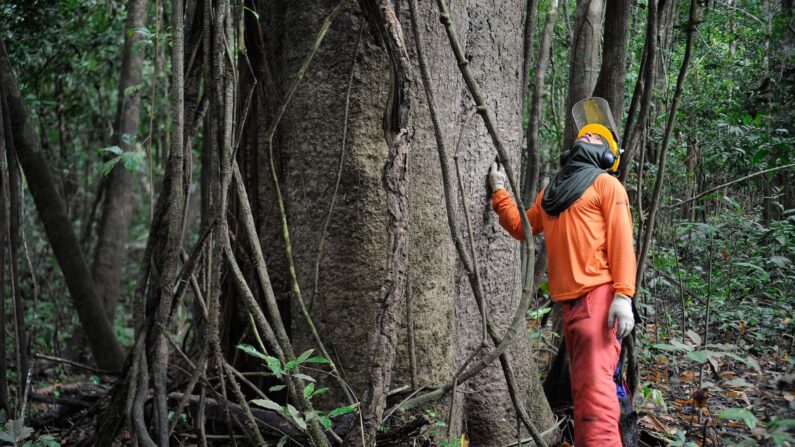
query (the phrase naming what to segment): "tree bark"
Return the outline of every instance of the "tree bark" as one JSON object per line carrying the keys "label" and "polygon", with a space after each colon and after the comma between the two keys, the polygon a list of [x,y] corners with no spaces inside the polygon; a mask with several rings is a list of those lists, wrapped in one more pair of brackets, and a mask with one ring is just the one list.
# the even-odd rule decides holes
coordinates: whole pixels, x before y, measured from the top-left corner
{"label": "tree bark", "polygon": [[622,120],[626,73],[626,60],[629,32],[628,28],[631,0],[609,0],[606,7],[605,21],[607,25],[604,30],[604,46],[602,56],[602,64],[593,94],[594,96],[601,97],[607,100],[612,112],[614,121],[619,126]]}
{"label": "tree bark", "polygon": [[620,159],[619,174],[620,181],[624,183],[630,170],[631,163],[636,147],[648,120],[654,86],[657,46],[657,0],[648,0],[646,39],[644,52],[645,58],[642,64],[643,72],[639,73],[633,98],[640,98],[640,108],[636,125],[632,126],[634,118],[633,110],[628,114],[624,137],[626,152]]}
{"label": "tree bark", "polygon": [[599,59],[602,25],[602,12],[603,4],[602,0],[578,0],[575,15],[575,21],[572,38],[570,57],[569,86],[565,114],[565,128],[563,142],[563,147],[567,148],[574,142],[578,130],[571,115],[571,110],[574,104],[583,99],[592,95],[597,77],[597,68],[599,64]]}
{"label": "tree bark", "polygon": [[346,438],[346,445],[354,446],[360,442],[366,446],[374,445],[385,407],[397,351],[397,336],[398,322],[405,299],[408,275],[410,223],[409,198],[409,152],[412,140],[413,92],[412,66],[404,39],[402,27],[390,0],[361,0],[360,4],[369,23],[377,28],[390,60],[390,77],[391,81],[389,103],[384,112],[383,124],[388,150],[387,160],[383,169],[382,180],[386,195],[388,218],[387,277],[384,283],[382,294],[374,312],[375,323],[370,338],[370,357],[369,380],[360,409],[363,421],[360,438],[356,427]]}
{"label": "tree bark", "polygon": [[[367,387],[369,363],[367,340],[387,272],[386,255],[389,245],[386,214],[387,204],[380,176],[390,148],[384,141],[382,118],[390,90],[390,64],[371,27],[366,29],[353,72],[346,149],[334,210],[330,217],[317,280],[318,286],[311,315],[350,385],[358,396]],[[433,130],[421,95],[417,95],[413,128],[415,136],[409,162],[412,179],[408,190],[411,247],[408,273],[415,330],[419,386],[448,383],[461,363],[480,347],[482,324],[467,276],[456,257],[444,208],[439,199],[441,189],[439,161],[434,145]],[[314,283],[318,241],[327,207],[337,185],[337,167],[346,115],[339,98],[350,80],[351,59],[362,14],[353,2],[335,21],[284,116],[275,143],[275,159],[284,196],[298,279],[303,289]],[[521,73],[523,1],[511,0],[496,11],[483,0],[471,0],[453,7],[452,19],[462,31],[463,45],[472,57],[471,68],[497,118],[511,162],[517,163],[520,157],[522,84]],[[476,254],[481,261],[487,307],[501,334],[508,325],[519,301],[521,279],[518,244],[503,233],[489,207],[485,177],[494,155],[487,132],[473,121],[462,140],[460,158],[468,200],[472,204]],[[516,418],[500,366],[495,363],[470,381],[459,386],[454,396],[453,433],[460,433],[465,416],[472,445],[499,445],[515,440],[515,425],[499,422]],[[261,26],[275,91],[281,90],[297,69],[313,34],[331,6],[296,0],[272,3]],[[434,89],[438,97],[441,128],[448,142],[458,136],[472,102],[450,52],[450,46],[433,7],[421,2],[420,21]],[[269,247],[268,264],[275,290],[278,278],[289,278],[278,235],[269,236],[276,211],[271,188],[255,177],[252,162],[256,162],[263,141],[255,136],[256,127],[263,127],[261,117],[254,122],[241,153],[249,166],[240,165],[257,205],[255,210],[263,246]],[[542,431],[550,420],[538,383],[527,340],[518,336],[508,352],[514,367],[519,398]],[[404,325],[400,326],[390,390],[411,382]],[[301,316],[292,317],[292,336],[301,350],[316,346]],[[342,395],[333,389],[316,400],[327,405],[337,405]],[[401,8],[399,19],[407,29],[408,8]],[[461,203],[455,203],[455,219],[462,219]],[[406,45],[411,53],[413,35],[407,32]],[[287,297],[288,285],[275,293]],[[449,414],[436,405],[439,414]],[[472,33],[470,29],[490,30]]]}
{"label": "tree bark", "polygon": [[8,187],[7,168],[2,155],[8,150],[5,135],[6,109],[1,105],[5,102],[1,99],[4,93],[0,90],[0,407],[10,415],[12,410],[8,394],[7,362],[6,353],[6,259],[6,245],[9,228],[9,222],[7,208]]}
{"label": "tree bark", "polygon": [[77,313],[88,338],[92,353],[97,363],[101,368],[115,370],[120,369],[124,359],[124,355],[102,306],[96,291],[77,239],[49,171],[46,160],[35,137],[4,47],[0,42],[0,78],[4,87],[3,94],[7,101],[11,135],[6,132],[6,141],[13,141],[20,163],[28,181],[28,185],[41,218],[47,235],[57,260],[62,270]]}
{"label": "tree bark", "polygon": [[[109,320],[113,321],[122,281],[122,271],[125,264],[129,222],[131,217],[133,203],[131,174],[121,163],[117,163],[106,178],[102,208],[102,215],[99,223],[98,236],[92,268],[92,275],[96,289]],[[140,92],[144,55],[142,51],[134,49],[134,44],[142,39],[140,33],[131,31],[145,26],[147,17],[147,8],[148,0],[129,0],[124,30],[125,39],[123,51],[118,94],[118,106],[115,125],[114,144],[120,146],[124,152],[133,151],[140,119]]]}

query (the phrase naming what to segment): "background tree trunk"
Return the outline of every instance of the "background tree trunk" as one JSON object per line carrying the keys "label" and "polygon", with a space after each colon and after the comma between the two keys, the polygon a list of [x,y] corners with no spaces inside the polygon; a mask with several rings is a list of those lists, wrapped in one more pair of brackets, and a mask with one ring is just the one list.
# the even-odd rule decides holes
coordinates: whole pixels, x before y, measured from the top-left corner
{"label": "background tree trunk", "polygon": [[[631,0],[612,0],[607,2],[605,17],[604,46],[602,57],[602,63],[594,90],[593,96],[601,97],[607,100],[610,106],[613,118],[619,127],[622,120],[625,88],[627,44],[629,39],[629,32],[628,28],[631,5]],[[623,139],[623,134],[618,136]]]}
{"label": "background tree trunk", "polygon": [[[129,223],[132,212],[132,176],[122,163],[117,163],[104,181],[104,188],[101,218],[99,224],[97,243],[95,247],[92,275],[97,292],[109,319],[112,323],[122,281],[122,273],[126,258],[126,246]],[[115,126],[114,143],[127,152],[135,150],[134,144],[140,120],[140,98],[144,52],[134,48],[135,43],[141,40],[141,34],[132,30],[146,26],[148,0],[129,0],[127,7],[127,17],[124,30],[125,40],[122,56],[118,98],[118,107]]]}
{"label": "background tree trunk", "polygon": [[40,149],[27,115],[2,42],[0,42],[0,77],[4,90],[2,94],[7,102],[10,133],[6,131],[6,142],[12,139],[18,155],[20,163],[28,181],[28,185],[45,228],[50,244],[62,270],[72,299],[97,364],[103,369],[119,369],[124,359],[124,355],[107,318],[97,295],[80,247],[60,197],[57,192],[43,154]]}
{"label": "background tree trunk", "polygon": [[597,77],[597,68],[599,64],[600,47],[602,26],[602,14],[603,4],[602,0],[578,0],[575,15],[575,20],[571,46],[568,97],[565,110],[565,129],[563,141],[563,148],[568,147],[574,142],[577,132],[571,113],[572,106],[579,101],[592,95]]}

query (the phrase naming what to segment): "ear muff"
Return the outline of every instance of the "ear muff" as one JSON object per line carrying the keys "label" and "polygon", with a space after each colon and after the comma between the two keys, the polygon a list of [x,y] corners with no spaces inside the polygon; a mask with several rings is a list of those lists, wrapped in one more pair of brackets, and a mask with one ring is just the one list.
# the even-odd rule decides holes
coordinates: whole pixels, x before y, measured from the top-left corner
{"label": "ear muff", "polygon": [[615,155],[609,150],[606,150],[600,155],[599,160],[600,168],[607,170],[612,168],[616,161]]}
{"label": "ear muff", "polygon": [[[606,170],[611,169],[616,162],[617,161],[615,155],[611,151],[607,149],[601,153],[598,160],[600,168]],[[568,162],[573,153],[573,146],[572,148],[564,150],[561,154],[559,158],[560,165],[563,166]]]}
{"label": "ear muff", "polygon": [[601,155],[599,160],[601,168],[606,170],[609,169],[617,173],[620,161],[620,153],[617,141],[610,130],[605,126],[598,124],[587,124],[579,130],[577,138],[581,138],[584,134],[589,133],[595,134],[599,136],[607,143],[608,149]]}

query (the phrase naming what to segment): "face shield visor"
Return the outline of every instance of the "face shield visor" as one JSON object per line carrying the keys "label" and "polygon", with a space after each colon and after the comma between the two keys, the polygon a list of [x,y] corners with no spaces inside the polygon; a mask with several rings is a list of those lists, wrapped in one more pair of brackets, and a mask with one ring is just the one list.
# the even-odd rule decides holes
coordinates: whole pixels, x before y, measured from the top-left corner
{"label": "face shield visor", "polygon": [[609,131],[610,135],[601,135],[610,142],[611,150],[615,157],[615,162],[610,169],[615,172],[618,168],[620,160],[620,156],[623,151],[620,147],[621,143],[617,125],[615,123],[608,103],[605,99],[596,97],[590,97],[577,102],[572,108],[572,115],[576,126],[578,130],[578,136],[587,131],[601,134],[606,132],[595,130],[596,129],[605,128]]}

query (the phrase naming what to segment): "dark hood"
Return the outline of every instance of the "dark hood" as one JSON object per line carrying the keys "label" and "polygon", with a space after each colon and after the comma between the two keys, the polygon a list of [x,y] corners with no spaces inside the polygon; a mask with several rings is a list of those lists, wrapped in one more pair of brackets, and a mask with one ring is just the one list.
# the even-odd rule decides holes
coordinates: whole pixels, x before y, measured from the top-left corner
{"label": "dark hood", "polygon": [[546,213],[551,216],[557,216],[566,210],[577,200],[581,197],[584,192],[595,180],[601,174],[607,172],[599,167],[599,158],[604,150],[604,145],[600,145],[583,142],[577,142],[571,149],[572,153],[566,163],[552,179],[545,189],[541,204]]}

